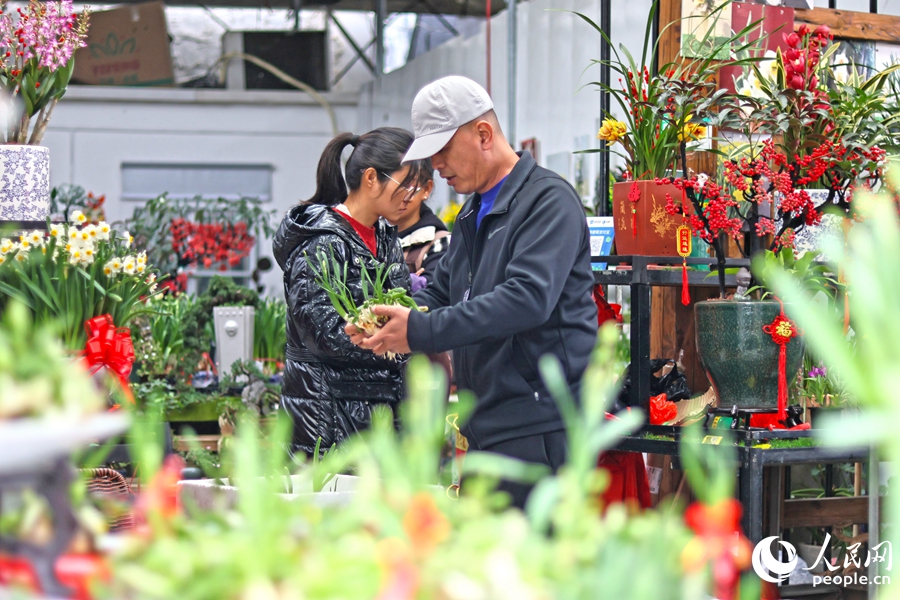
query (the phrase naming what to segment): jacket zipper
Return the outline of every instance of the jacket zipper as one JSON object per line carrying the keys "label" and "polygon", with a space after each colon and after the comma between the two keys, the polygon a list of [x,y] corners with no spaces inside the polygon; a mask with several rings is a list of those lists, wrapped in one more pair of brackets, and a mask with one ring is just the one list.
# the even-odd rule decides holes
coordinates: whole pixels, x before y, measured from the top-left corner
{"label": "jacket zipper", "polygon": [[470,223],[464,221],[470,218],[475,211],[472,209],[462,217],[459,220],[462,227],[463,239],[466,245],[467,254],[469,261],[468,284],[463,297],[463,302],[468,301],[471,293],[473,279],[474,263],[474,242],[471,238]]}

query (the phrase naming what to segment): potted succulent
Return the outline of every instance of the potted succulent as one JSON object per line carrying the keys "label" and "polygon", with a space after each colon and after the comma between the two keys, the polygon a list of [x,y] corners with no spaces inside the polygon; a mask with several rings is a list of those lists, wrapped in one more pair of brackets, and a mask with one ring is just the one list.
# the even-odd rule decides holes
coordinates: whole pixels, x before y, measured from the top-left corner
{"label": "potted succulent", "polygon": [[50,206],[49,163],[49,149],[40,145],[54,107],[65,93],[74,68],[74,50],[86,45],[89,12],[85,10],[76,16],[71,0],[47,1],[32,0],[23,7],[14,10],[4,3],[0,7],[0,85],[4,93],[0,134],[4,143],[0,148],[0,220],[41,221],[47,218]]}
{"label": "potted succulent", "polygon": [[[612,152],[625,160],[626,181],[614,183],[612,199],[617,254],[677,256],[676,230],[683,222],[666,211],[666,196],[681,193],[662,179],[674,173],[683,146],[692,147],[707,136],[708,116],[725,92],[717,89],[716,78],[717,63],[713,58],[738,41],[754,24],[731,38],[712,43],[712,28],[700,44],[713,44],[706,57],[665,64],[654,73],[651,61],[657,54],[657,44],[650,44],[652,23],[659,5],[655,2],[648,19],[642,54],[639,61],[621,44],[617,50],[605,32],[584,14],[576,13],[598,31],[613,51],[613,60],[593,62],[610,68],[618,79],[618,85],[593,84],[615,99],[622,121],[612,112],[605,115],[597,136],[606,147],[582,152]],[[745,60],[733,60],[734,65],[743,65]],[[721,7],[710,16],[717,19]]]}

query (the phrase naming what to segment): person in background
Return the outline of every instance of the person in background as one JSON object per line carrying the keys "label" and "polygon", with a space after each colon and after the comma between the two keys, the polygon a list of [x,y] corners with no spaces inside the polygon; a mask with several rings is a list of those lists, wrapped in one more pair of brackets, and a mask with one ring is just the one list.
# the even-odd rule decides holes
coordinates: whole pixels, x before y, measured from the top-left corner
{"label": "person in background", "polygon": [[[431,281],[437,265],[449,247],[450,233],[441,219],[435,215],[425,203],[434,189],[433,168],[430,159],[409,162],[411,176],[416,182],[416,188],[409,201],[409,205],[401,219],[395,223],[403,250],[406,264],[410,272],[412,292],[417,292],[425,288]],[[447,379],[447,392],[448,398],[453,386],[451,352],[428,353],[430,360],[444,369]]]}
{"label": "person in background", "polygon": [[[346,283],[358,305],[363,304],[362,268],[373,269],[376,264],[386,265],[389,275],[385,287],[410,289],[410,278],[395,229],[387,223],[402,220],[416,181],[408,165],[400,164],[414,137],[406,130],[395,128],[379,128],[363,135],[342,134],[328,144],[319,160],[314,197],[289,210],[275,236],[273,248],[275,258],[284,273],[284,294],[288,305],[286,358],[281,403],[294,424],[290,452],[312,455],[319,440],[320,453],[356,432],[369,427],[373,410],[378,406],[388,406],[395,412],[404,392],[403,372],[406,356],[391,360],[354,346],[344,330],[345,321],[333,307],[325,290],[316,283],[315,275],[307,259],[321,251],[340,262],[339,270],[346,269]],[[350,146],[351,150],[342,175],[342,153]]]}
{"label": "person in background", "polygon": [[411,274],[413,292],[417,292],[430,282],[437,265],[449,246],[449,232],[442,220],[433,213],[426,203],[434,188],[433,171],[430,158],[410,163],[410,169],[415,172],[416,189],[409,202],[409,206],[400,220],[395,223],[407,266]]}

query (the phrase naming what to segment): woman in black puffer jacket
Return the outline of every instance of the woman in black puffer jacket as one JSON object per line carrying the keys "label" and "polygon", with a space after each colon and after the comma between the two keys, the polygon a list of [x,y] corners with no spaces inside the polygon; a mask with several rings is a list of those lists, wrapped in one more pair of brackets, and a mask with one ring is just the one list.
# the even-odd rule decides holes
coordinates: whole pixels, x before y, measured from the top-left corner
{"label": "woman in black puffer jacket", "polygon": [[[325,291],[316,284],[314,275],[304,256],[314,257],[321,250],[347,265],[347,284],[358,305],[364,303],[360,274],[364,267],[373,275],[376,264],[386,265],[389,273],[386,288],[410,288],[410,278],[394,227],[385,222],[400,220],[407,207],[420,164],[403,165],[399,163],[414,139],[411,133],[397,128],[379,128],[361,136],[342,134],[328,144],[318,164],[316,195],[288,211],[274,239],[274,256],[284,272],[285,297],[288,304],[286,361],[281,403],[293,422],[292,452],[312,455],[319,439],[321,452],[370,425],[372,410],[383,405],[395,411],[404,393],[403,374],[406,355],[393,360],[356,347],[344,332],[345,323],[332,305]],[[348,145],[354,147],[345,167],[346,179],[341,172],[341,153]]]}

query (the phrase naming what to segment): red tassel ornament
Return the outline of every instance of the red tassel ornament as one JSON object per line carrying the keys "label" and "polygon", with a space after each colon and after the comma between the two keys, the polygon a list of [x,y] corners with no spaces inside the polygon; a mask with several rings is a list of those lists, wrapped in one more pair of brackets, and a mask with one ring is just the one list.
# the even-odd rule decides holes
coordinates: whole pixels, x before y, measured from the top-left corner
{"label": "red tassel ornament", "polygon": [[770,324],[763,326],[763,331],[771,336],[774,343],[779,344],[778,375],[778,420],[783,421],[787,419],[786,409],[787,405],[788,391],[786,372],[786,347],[790,340],[801,334],[794,323],[787,318],[782,307],[780,313]]}
{"label": "red tassel ornament", "polygon": [[682,289],[681,301],[684,306],[690,305],[689,285],[686,258],[692,253],[692,234],[691,230],[688,226],[682,225],[676,229],[677,250],[679,255],[683,258],[682,269]]}

